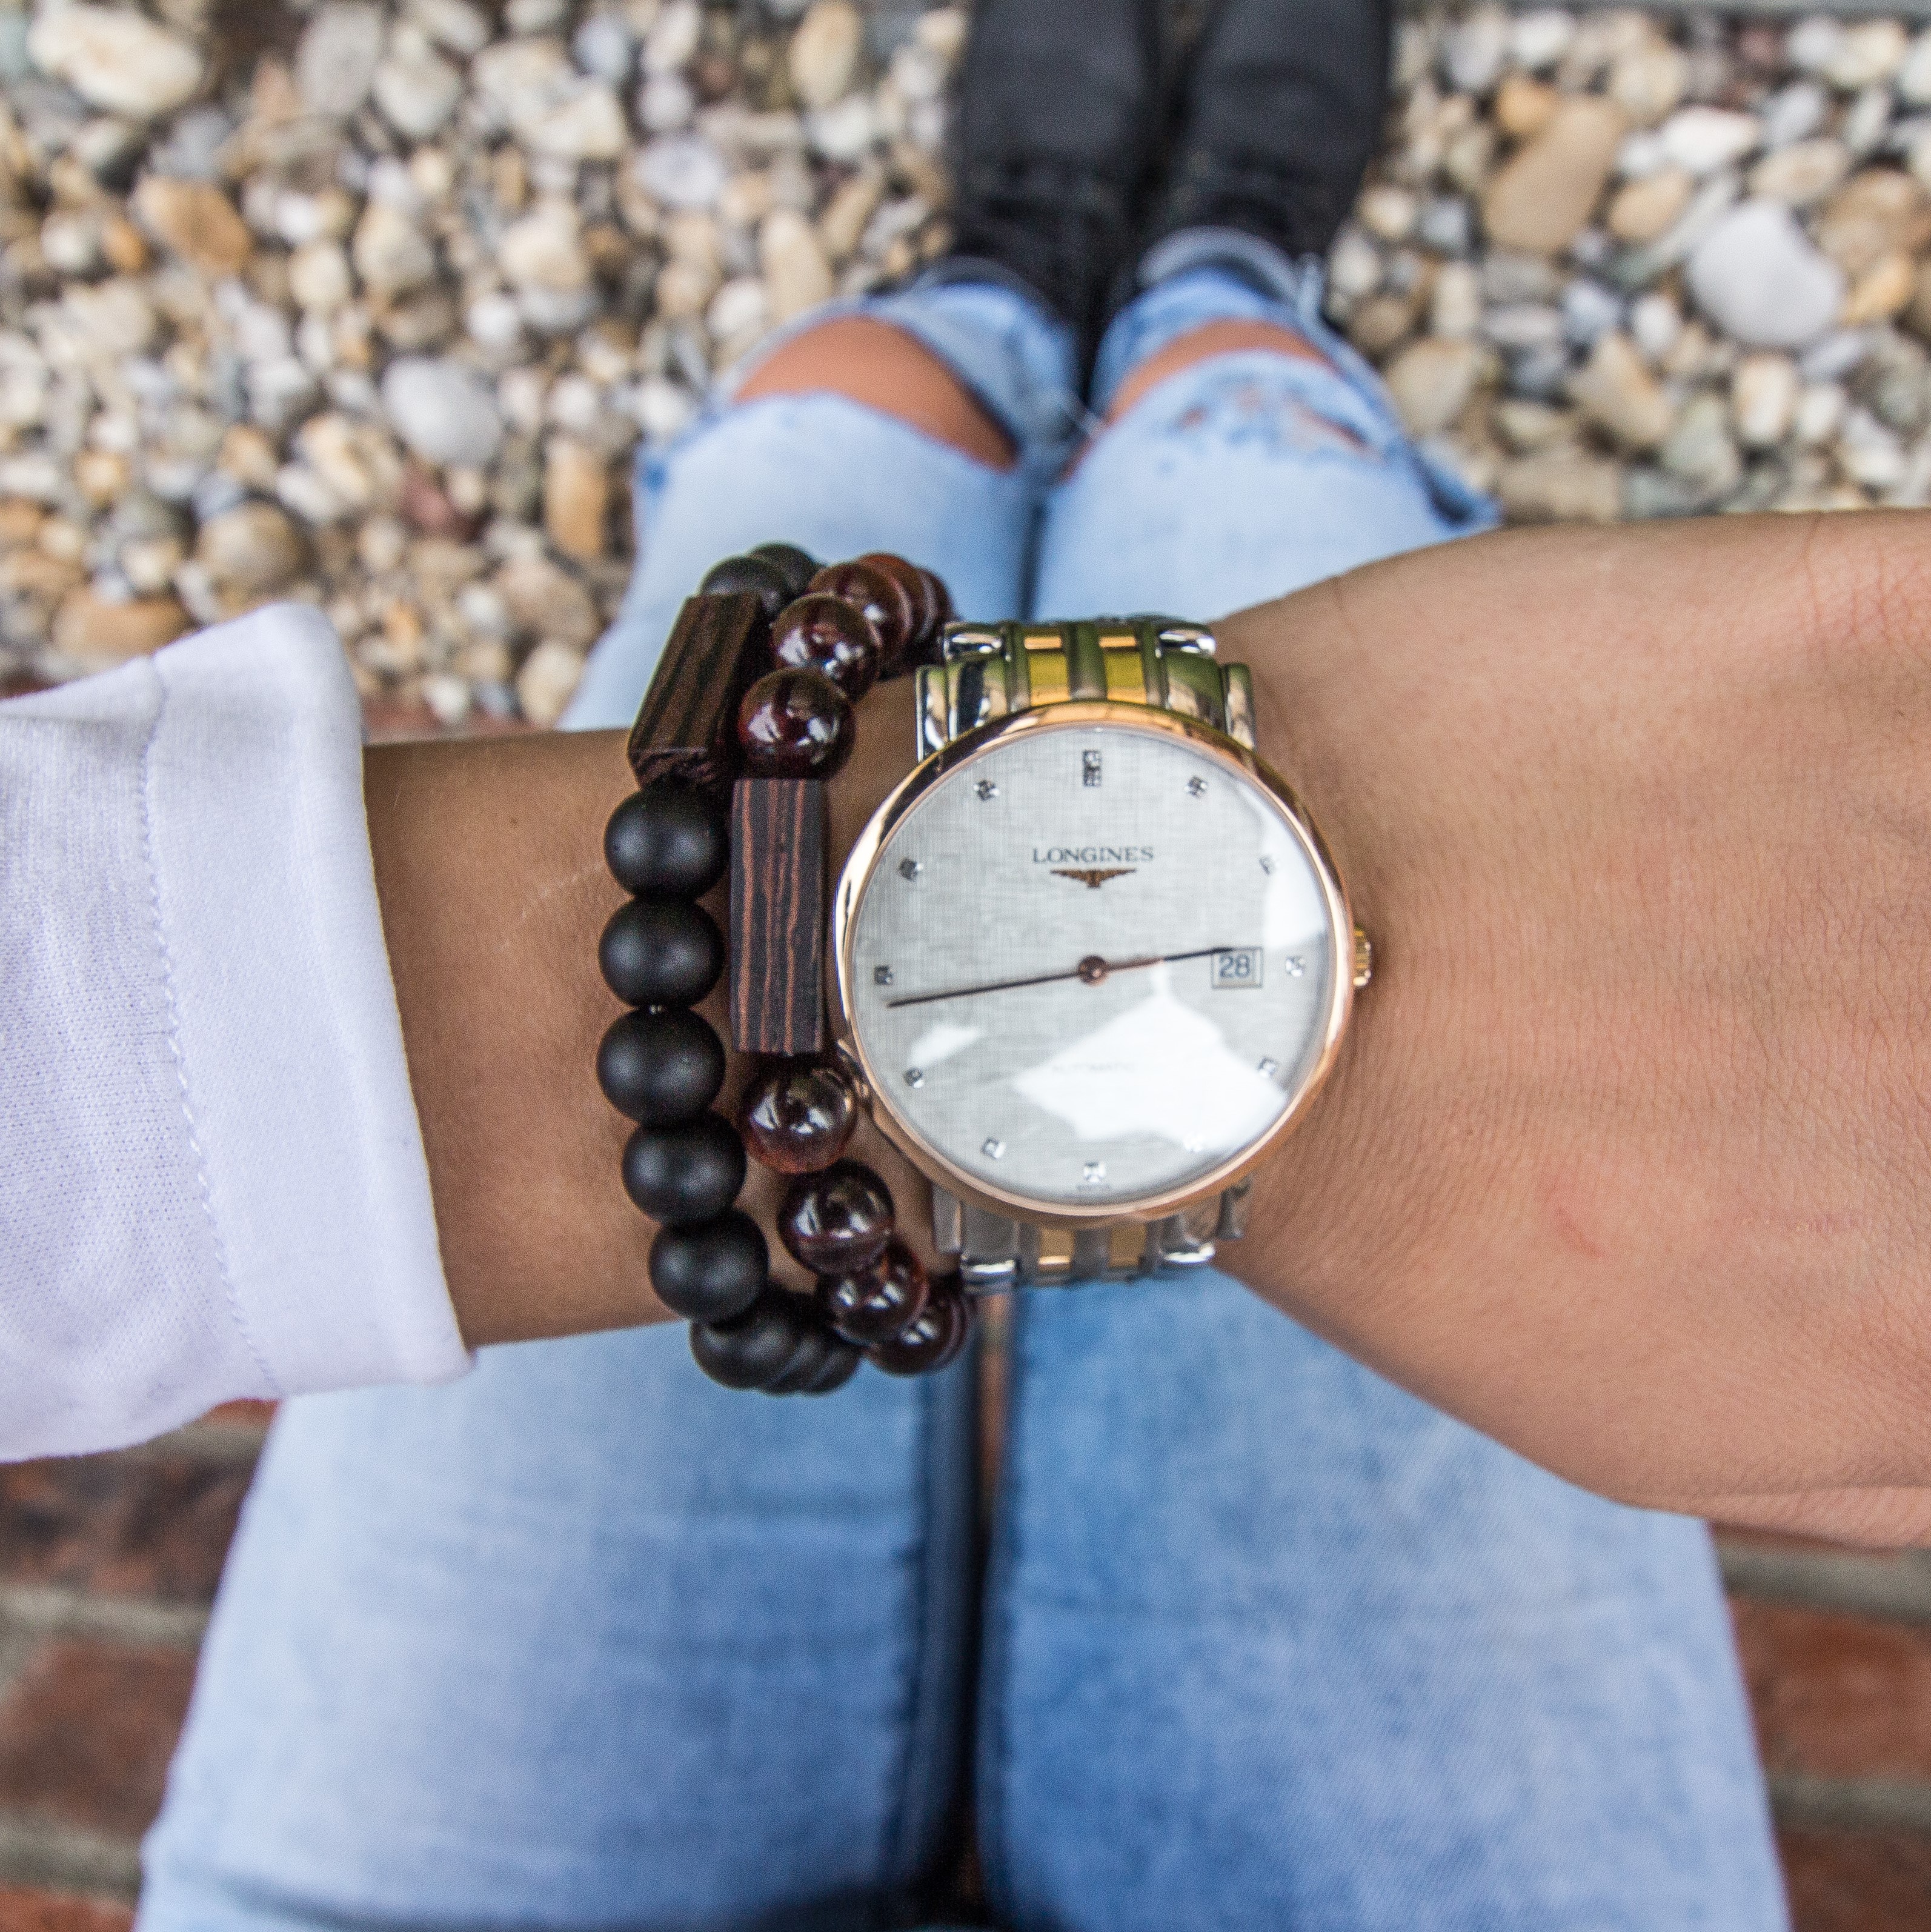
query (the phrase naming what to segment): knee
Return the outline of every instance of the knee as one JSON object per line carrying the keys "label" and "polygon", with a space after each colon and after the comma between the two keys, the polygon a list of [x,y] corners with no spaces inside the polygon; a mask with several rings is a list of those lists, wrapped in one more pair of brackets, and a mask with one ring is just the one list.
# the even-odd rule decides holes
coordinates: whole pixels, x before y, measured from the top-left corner
{"label": "knee", "polygon": [[830,318],[793,336],[759,364],[736,393],[739,403],[783,395],[832,393],[889,415],[991,468],[1009,471],[1017,460],[1012,440],[940,357],[904,329],[861,315]]}

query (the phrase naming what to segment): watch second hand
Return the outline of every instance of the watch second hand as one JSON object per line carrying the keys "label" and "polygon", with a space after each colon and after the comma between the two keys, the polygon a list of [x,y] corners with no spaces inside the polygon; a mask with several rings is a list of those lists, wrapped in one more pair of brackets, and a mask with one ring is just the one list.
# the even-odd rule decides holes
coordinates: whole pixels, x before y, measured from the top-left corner
{"label": "watch second hand", "polygon": [[917,1006],[982,994],[1020,988],[1081,978],[1094,983],[1116,973],[1207,956],[1233,949],[1216,946],[1184,952],[1110,962],[1099,960],[1096,972],[1092,970],[1094,962],[1086,962],[1069,970],[901,998],[885,1002],[887,1010]]}

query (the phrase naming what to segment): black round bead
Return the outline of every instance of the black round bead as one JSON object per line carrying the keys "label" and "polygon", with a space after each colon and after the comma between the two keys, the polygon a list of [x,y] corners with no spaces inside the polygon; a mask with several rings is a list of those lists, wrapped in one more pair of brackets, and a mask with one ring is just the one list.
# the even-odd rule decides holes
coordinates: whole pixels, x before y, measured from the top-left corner
{"label": "black round bead", "polygon": [[709,1222],[728,1209],[742,1186],[748,1165],[743,1143],[728,1120],[713,1112],[683,1125],[638,1127],[625,1146],[622,1166],[623,1184],[639,1209],[668,1226]]}
{"label": "black round bead", "polygon": [[810,1306],[804,1297],[769,1286],[748,1309],[730,1319],[692,1322],[688,1339],[692,1354],[706,1374],[727,1388],[743,1390],[763,1388],[787,1370],[811,1323]]}
{"label": "black round bead", "polygon": [[817,562],[808,553],[795,544],[775,542],[755,545],[748,554],[772,565],[785,576],[789,598],[794,599],[802,595],[818,568]]}
{"label": "black round bead", "polygon": [[897,1336],[866,1351],[877,1367],[895,1376],[915,1376],[934,1372],[947,1366],[962,1352],[970,1338],[974,1323],[974,1310],[955,1275],[933,1283],[925,1307]]}
{"label": "black round bead", "polygon": [[726,945],[716,923],[703,908],[679,899],[632,899],[613,914],[599,940],[599,963],[607,982],[619,998],[634,1005],[694,1005],[715,986],[724,963]]}
{"label": "black round bead", "polygon": [[676,780],[660,780],[629,796],[616,808],[605,830],[604,850],[610,872],[628,892],[641,896],[697,898],[715,885],[728,868],[729,852],[727,818],[719,802],[701,788]]}
{"label": "black round bead", "polygon": [[776,1222],[780,1238],[794,1258],[816,1274],[829,1276],[850,1275],[865,1268],[883,1251],[893,1232],[894,1207],[889,1192],[880,1177],[862,1162],[843,1159],[823,1171],[801,1175],[792,1182],[781,1204]]}
{"label": "black round bead", "polygon": [[709,595],[748,592],[759,597],[767,618],[772,617],[796,593],[790,590],[788,574],[775,562],[752,554],[727,558],[712,567],[700,584],[700,594]]}
{"label": "black round bead", "polygon": [[820,1321],[810,1322],[802,1330],[789,1361],[777,1376],[764,1385],[764,1392],[774,1396],[801,1393],[822,1372],[835,1355],[850,1346]]}
{"label": "black round bead", "polygon": [[633,1120],[656,1126],[692,1119],[707,1109],[721,1086],[725,1071],[725,1052],[715,1032],[704,1020],[685,1010],[674,1008],[659,1012],[634,1011],[622,1016],[607,1029],[598,1049],[597,1071],[599,1084],[611,1104]]}
{"label": "black round bead", "polygon": [[847,1342],[832,1353],[817,1376],[796,1390],[804,1396],[818,1396],[832,1393],[851,1379],[863,1362],[863,1351]]}
{"label": "black round bead", "polygon": [[742,1316],[768,1291],[769,1259],[762,1232],[751,1216],[731,1208],[712,1220],[690,1227],[664,1227],[653,1240],[649,1256],[649,1279],[659,1300],[673,1312],[696,1322],[724,1322]]}

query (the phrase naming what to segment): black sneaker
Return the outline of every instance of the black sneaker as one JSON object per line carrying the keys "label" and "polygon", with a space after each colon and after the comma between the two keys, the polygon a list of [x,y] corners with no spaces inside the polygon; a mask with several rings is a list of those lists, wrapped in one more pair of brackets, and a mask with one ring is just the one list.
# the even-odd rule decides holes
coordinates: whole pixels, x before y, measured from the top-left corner
{"label": "black sneaker", "polygon": [[1389,0],[1222,0],[1195,51],[1180,104],[1178,135],[1141,245],[1148,250],[1182,230],[1236,231],[1294,257],[1324,255],[1354,203],[1368,164],[1380,143],[1389,94],[1393,9]]}
{"label": "black sneaker", "polygon": [[954,192],[952,251],[927,279],[991,279],[1021,284],[1072,326],[1089,351],[1106,294],[1133,248],[1161,130],[1160,0],[982,0],[974,11],[955,95],[952,134]]}

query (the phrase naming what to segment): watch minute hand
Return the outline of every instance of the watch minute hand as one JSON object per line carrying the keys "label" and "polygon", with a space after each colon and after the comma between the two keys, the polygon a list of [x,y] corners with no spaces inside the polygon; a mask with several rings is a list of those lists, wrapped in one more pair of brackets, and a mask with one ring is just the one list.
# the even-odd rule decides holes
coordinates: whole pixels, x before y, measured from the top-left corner
{"label": "watch minute hand", "polygon": [[1231,949],[1218,946],[1111,962],[1091,955],[1072,970],[899,998],[885,1002],[888,1010],[918,1006],[979,994],[1075,980],[1096,985],[1116,973],[1211,956]]}

